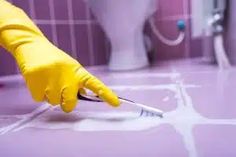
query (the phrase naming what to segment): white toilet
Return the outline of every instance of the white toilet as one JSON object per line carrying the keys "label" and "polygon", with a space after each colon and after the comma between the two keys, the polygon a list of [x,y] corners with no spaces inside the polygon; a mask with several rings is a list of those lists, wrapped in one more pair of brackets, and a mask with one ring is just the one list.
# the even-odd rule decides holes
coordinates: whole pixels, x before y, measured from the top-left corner
{"label": "white toilet", "polygon": [[112,48],[112,50],[109,62],[109,70],[127,70],[138,69],[146,66],[149,64],[144,44],[143,28],[146,20],[149,16],[155,12],[156,8],[156,0],[85,0],[92,11],[101,25],[107,36],[110,40]]}

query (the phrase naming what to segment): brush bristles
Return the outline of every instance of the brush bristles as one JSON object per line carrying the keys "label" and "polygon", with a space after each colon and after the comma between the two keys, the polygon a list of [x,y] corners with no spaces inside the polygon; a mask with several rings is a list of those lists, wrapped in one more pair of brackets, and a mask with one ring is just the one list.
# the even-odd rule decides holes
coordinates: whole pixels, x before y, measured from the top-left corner
{"label": "brush bristles", "polygon": [[161,117],[162,119],[163,115],[159,113],[154,113],[146,110],[142,108],[140,113],[140,117]]}

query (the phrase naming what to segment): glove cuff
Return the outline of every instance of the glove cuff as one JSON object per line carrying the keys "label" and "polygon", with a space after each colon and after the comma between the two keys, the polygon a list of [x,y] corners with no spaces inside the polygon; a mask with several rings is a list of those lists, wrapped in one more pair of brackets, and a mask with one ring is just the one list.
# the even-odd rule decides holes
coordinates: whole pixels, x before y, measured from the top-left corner
{"label": "glove cuff", "polygon": [[8,2],[4,0],[0,0],[0,44],[6,49],[14,55],[15,50],[21,45],[27,43],[32,42],[38,39],[39,38],[44,38],[46,39],[42,32],[39,29],[33,22],[25,13],[23,10],[14,6]]}

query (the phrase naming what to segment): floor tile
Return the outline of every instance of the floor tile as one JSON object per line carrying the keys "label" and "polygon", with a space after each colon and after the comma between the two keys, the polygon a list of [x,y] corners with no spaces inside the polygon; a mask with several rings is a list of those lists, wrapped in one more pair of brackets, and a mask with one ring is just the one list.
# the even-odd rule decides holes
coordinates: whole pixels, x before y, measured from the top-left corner
{"label": "floor tile", "polygon": [[195,142],[198,152],[198,156],[203,157],[207,157],[211,156],[218,157],[223,157],[227,156],[228,157],[232,157],[236,156],[235,146],[236,144],[236,138],[235,134],[236,130],[236,126],[224,125],[199,125],[194,128],[193,132],[195,137]]}

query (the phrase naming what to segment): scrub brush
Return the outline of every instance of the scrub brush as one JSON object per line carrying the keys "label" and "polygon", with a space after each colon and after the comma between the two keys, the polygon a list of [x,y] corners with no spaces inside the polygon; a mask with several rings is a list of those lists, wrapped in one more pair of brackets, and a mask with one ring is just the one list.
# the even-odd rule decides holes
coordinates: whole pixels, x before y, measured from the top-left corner
{"label": "scrub brush", "polygon": [[[159,109],[155,108],[142,104],[134,102],[134,101],[119,97],[118,97],[121,103],[125,103],[136,106],[137,107],[141,109],[140,116],[154,116],[163,117],[163,111]],[[78,94],[78,98],[81,100],[96,102],[103,102],[103,100],[101,100],[98,96],[86,95]]]}

